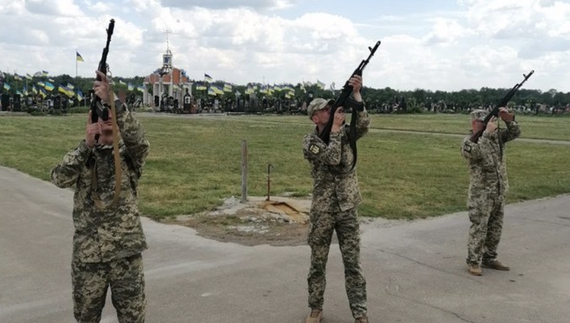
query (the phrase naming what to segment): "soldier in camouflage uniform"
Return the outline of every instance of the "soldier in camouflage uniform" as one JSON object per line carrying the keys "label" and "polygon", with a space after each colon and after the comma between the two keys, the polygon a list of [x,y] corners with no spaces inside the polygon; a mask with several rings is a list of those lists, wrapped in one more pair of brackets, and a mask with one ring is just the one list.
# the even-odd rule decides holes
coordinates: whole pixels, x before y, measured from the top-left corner
{"label": "soldier in camouflage uniform", "polygon": [[[149,149],[149,143],[145,137],[143,129],[132,113],[115,96],[116,118],[120,134],[119,150],[122,170],[121,186],[118,203],[110,205],[115,193],[115,174],[113,140],[111,121],[115,116],[110,115],[110,121],[105,122],[101,119],[96,123],[91,123],[91,112],[86,127],[86,137],[77,147],[66,154],[58,165],[51,170],[51,181],[60,188],[68,188],[75,184],[73,219],[75,230],[73,241],[72,268],[72,278],[74,309],[74,316],[79,323],[100,323],[102,310],[105,304],[107,289],[111,289],[113,303],[120,323],[144,323],[146,302],[143,266],[141,253],[147,246],[138,209],[137,187]],[[108,81],[104,74],[97,72],[103,81],[96,81],[94,86],[95,94],[100,97],[105,104],[109,103]],[[95,200],[102,202],[103,208],[96,206]],[[94,140],[96,134],[100,135],[98,143]]]}
{"label": "soldier in camouflage uniform", "polygon": [[[471,223],[468,242],[468,255],[466,260],[469,272],[477,277],[483,275],[480,266],[493,269],[508,271],[509,267],[497,260],[497,250],[501,235],[503,224],[505,197],[508,187],[507,170],[504,152],[504,143],[516,139],[520,134],[520,130],[513,114],[508,112],[506,108],[500,108],[499,116],[506,124],[506,129],[497,130],[498,125],[496,118],[491,119],[478,141],[474,142],[470,135],[463,140],[461,150],[463,157],[469,161],[470,183],[468,197],[468,212]],[[484,125],[482,121],[488,112],[481,110],[476,110],[471,113],[473,133],[483,129]]]}
{"label": "soldier in camouflage uniform", "polygon": [[[366,284],[360,263],[360,238],[357,208],[361,201],[356,169],[350,170],[353,160],[353,154],[348,142],[349,128],[344,123],[344,114],[341,107],[336,111],[328,145],[318,137],[329,119],[331,105],[335,102],[319,98],[312,100],[307,109],[308,116],[316,125],[315,131],[305,136],[303,142],[304,157],[309,161],[314,182],[312,203],[310,213],[310,228],[307,242],[311,248],[311,264],[308,276],[309,305],[311,312],[305,321],[309,323],[317,323],[323,318],[322,313],[326,280],[326,267],[333,231],[337,234],[345,270],[346,290],[352,314],[357,323],[367,323]],[[356,74],[349,81],[353,88],[353,100],[358,103],[357,139],[368,132],[370,121],[368,114],[364,108],[360,91],[362,84],[362,78]]]}

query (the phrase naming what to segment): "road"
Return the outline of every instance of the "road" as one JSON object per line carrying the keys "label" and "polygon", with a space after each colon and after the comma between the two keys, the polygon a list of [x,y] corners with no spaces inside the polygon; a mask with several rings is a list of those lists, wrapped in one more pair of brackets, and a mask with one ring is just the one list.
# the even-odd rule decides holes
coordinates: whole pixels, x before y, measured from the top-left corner
{"label": "road", "polygon": [[[499,249],[500,259],[511,266],[510,272],[486,270],[481,278],[467,274],[465,262],[466,244],[469,222],[465,211],[426,220],[409,221],[365,220],[362,226],[362,263],[367,282],[370,322],[507,323],[534,322],[567,323],[570,317],[570,195],[507,206],[503,239]],[[143,217],[143,224],[150,248],[144,252],[147,298],[147,322],[216,322],[279,323],[302,322],[308,312],[306,282],[309,260],[309,249],[306,245],[293,247],[273,247],[266,245],[251,247],[215,241],[198,236],[193,229],[181,226],[160,224]],[[8,168],[0,167],[0,315],[0,323],[73,323],[70,272],[71,246],[73,230],[71,218],[72,191],[57,188],[53,185]],[[332,246],[329,260],[324,311],[326,323],[352,322],[345,291],[340,253],[336,244]],[[109,297],[102,322],[117,322]]]}

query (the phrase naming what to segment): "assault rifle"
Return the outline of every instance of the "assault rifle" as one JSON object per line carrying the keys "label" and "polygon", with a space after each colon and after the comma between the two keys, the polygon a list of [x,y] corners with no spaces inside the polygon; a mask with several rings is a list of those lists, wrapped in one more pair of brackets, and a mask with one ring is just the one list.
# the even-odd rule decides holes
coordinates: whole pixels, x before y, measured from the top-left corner
{"label": "assault rifle", "polygon": [[[110,96],[110,108],[113,115],[112,123],[113,135],[113,149],[115,172],[115,187],[113,200],[110,205],[104,205],[97,191],[98,180],[96,167],[93,167],[92,172],[92,199],[98,209],[102,210],[106,208],[115,207],[119,201],[120,197],[122,175],[121,160],[119,148],[119,134],[117,122],[114,97]],[[91,118],[93,123],[97,122],[99,117],[104,121],[109,120],[109,110],[105,105],[101,103],[101,98],[95,95],[91,103]],[[106,76],[108,71],[107,58],[110,43],[114,28],[115,19],[111,19],[107,31],[107,36],[106,45],[103,51],[101,59],[99,63],[98,70]],[[110,85],[109,92],[112,96],[114,93]],[[97,75],[96,80],[101,82],[101,77]],[[100,136],[95,134],[95,139],[97,142]]]}
{"label": "assault rifle", "polygon": [[330,135],[334,121],[334,115],[338,108],[342,107],[345,109],[352,108],[349,136],[349,144],[353,153],[353,163],[351,167],[351,171],[355,167],[357,159],[356,136],[356,122],[358,114],[357,115],[358,110],[362,111],[362,105],[349,98],[352,93],[353,87],[349,83],[350,78],[354,75],[362,76],[362,72],[382,42],[378,40],[373,48],[369,47],[370,53],[367,59],[363,60],[351,75],[344,85],[342,90],[339,96],[331,107],[329,119],[323,130],[318,136],[327,144],[330,142]]}
{"label": "assault rifle", "polygon": [[489,114],[487,114],[482,122],[483,126],[482,128],[472,134],[471,141],[477,143],[479,139],[485,130],[488,123],[493,117],[498,117],[499,108],[505,107],[514,95],[518,90],[530,77],[534,72],[534,70],[531,70],[528,75],[523,74],[524,78],[522,82],[515,85],[499,102],[493,109]]}
{"label": "assault rifle", "polygon": [[[91,114],[92,122],[94,123],[98,121],[98,117],[105,121],[107,121],[109,117],[109,113],[108,108],[101,104],[101,100],[96,94],[91,102]],[[107,29],[107,35],[106,46],[103,50],[101,59],[99,63],[98,70],[106,75],[108,67],[107,62],[107,57],[109,50],[109,46],[113,32],[115,20],[111,18],[109,25]],[[97,76],[97,81],[101,81],[101,77]],[[96,135],[96,140],[98,140],[99,135]]]}

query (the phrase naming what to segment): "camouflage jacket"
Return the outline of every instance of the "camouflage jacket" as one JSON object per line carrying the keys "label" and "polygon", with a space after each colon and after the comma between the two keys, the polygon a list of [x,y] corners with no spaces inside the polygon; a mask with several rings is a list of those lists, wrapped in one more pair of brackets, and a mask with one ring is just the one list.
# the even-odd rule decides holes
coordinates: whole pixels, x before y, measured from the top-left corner
{"label": "camouflage jacket", "polygon": [[[349,126],[345,125],[339,132],[331,132],[328,146],[324,141],[319,138],[317,128],[311,133],[304,136],[303,143],[304,158],[309,161],[311,168],[311,173],[314,181],[313,188],[313,195],[311,208],[311,212],[333,212],[341,210],[344,211],[357,207],[360,203],[362,199],[359,189],[356,168],[350,170],[353,160],[352,150],[349,145],[348,137],[349,133]],[[358,117],[356,125],[358,139],[367,133],[369,129],[370,121],[368,114],[365,110],[358,113]]]}
{"label": "camouflage jacket", "polygon": [[472,142],[469,136],[465,138],[462,143],[461,153],[469,162],[470,177],[469,198],[479,195],[488,193],[496,195],[501,195],[507,192],[509,188],[507,174],[506,160],[503,147],[503,153],[501,157],[501,150],[499,146],[499,137],[500,135],[503,143],[513,140],[519,136],[521,132],[517,122],[513,121],[508,123],[506,129],[500,129],[493,134],[484,133],[479,139],[477,143]]}
{"label": "camouflage jacket", "polygon": [[89,148],[83,140],[76,148],[67,153],[59,164],[51,170],[51,181],[60,188],[66,188],[76,185],[74,197],[73,218],[75,230],[73,241],[73,257],[79,261],[88,263],[107,262],[140,253],[147,247],[138,209],[137,185],[149,150],[149,143],[145,137],[143,128],[126,106],[117,104],[117,123],[120,130],[121,138],[119,149],[120,153],[122,173],[120,197],[116,206],[106,208],[101,210],[96,207],[92,195],[92,170],[96,167],[97,183],[97,193],[105,206],[109,206],[113,200],[115,188],[115,171],[113,151],[113,146]]}

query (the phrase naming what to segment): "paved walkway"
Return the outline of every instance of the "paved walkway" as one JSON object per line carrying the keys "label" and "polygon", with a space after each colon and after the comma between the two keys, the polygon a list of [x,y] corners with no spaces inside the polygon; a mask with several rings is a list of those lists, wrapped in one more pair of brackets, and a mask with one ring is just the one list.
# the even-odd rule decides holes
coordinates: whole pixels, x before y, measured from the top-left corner
{"label": "paved walkway", "polygon": [[[483,277],[475,277],[468,274],[465,267],[466,241],[469,223],[465,212],[411,222],[374,220],[362,225],[362,262],[368,285],[369,314],[372,322],[497,323],[568,323],[570,315],[570,195],[510,205],[506,208],[505,230],[499,252],[501,259],[512,267],[511,272],[485,271]],[[150,248],[144,254],[148,304],[147,322],[182,323],[196,322],[249,323],[281,323],[302,322],[308,311],[306,285],[310,249],[306,246],[290,247],[246,246],[213,241],[197,236],[194,230],[180,226],[159,224],[143,217],[143,224]],[[50,184],[8,168],[0,167],[0,302],[0,323],[73,323],[70,274],[71,245],[73,230],[71,219],[72,191],[59,189]],[[338,246],[333,244],[329,260],[324,323],[352,322],[344,289],[343,271]],[[109,298],[102,322],[117,322]]]}

